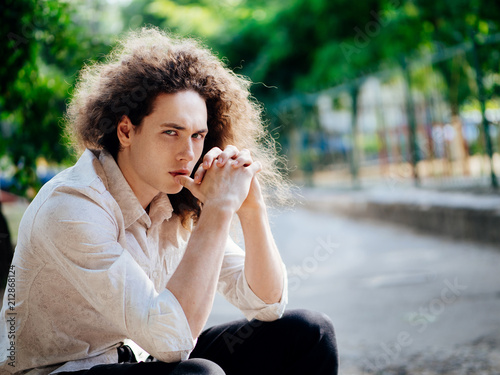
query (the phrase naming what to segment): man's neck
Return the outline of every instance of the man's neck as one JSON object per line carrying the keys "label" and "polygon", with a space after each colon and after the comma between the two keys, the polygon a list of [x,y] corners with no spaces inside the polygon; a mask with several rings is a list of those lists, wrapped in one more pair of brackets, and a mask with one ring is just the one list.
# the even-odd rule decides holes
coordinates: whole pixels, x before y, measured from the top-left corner
{"label": "man's neck", "polygon": [[159,192],[146,185],[140,181],[140,179],[132,168],[130,168],[130,163],[126,155],[119,151],[116,162],[122,173],[125,179],[134,193],[142,207],[146,210],[149,205],[154,198]]}

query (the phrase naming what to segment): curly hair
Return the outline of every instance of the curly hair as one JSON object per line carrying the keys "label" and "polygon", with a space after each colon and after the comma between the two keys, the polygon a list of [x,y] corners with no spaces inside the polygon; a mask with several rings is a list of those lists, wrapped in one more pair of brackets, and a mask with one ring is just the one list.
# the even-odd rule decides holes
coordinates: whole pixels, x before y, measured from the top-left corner
{"label": "curly hair", "polygon": [[[194,173],[206,152],[215,146],[224,149],[227,144],[250,150],[254,159],[262,163],[263,169],[259,176],[264,188],[272,187],[275,197],[286,199],[287,185],[278,170],[280,159],[277,155],[274,141],[265,128],[261,116],[262,108],[249,94],[250,80],[231,71],[209,50],[195,40],[177,38],[156,28],[145,28],[129,33],[113,50],[106,61],[85,66],[80,73],[72,98],[68,106],[66,118],[66,132],[79,152],[85,149],[106,150],[116,159],[121,146],[117,136],[116,128],[122,117],[127,115],[135,126],[140,126],[144,118],[152,112],[154,101],[160,93],[174,93],[186,90],[193,90],[206,100],[208,118],[207,123],[209,129],[201,157],[194,169]],[[169,195],[175,213],[180,216],[184,224],[191,218],[196,221],[200,213],[200,202],[185,188],[180,193]]]}

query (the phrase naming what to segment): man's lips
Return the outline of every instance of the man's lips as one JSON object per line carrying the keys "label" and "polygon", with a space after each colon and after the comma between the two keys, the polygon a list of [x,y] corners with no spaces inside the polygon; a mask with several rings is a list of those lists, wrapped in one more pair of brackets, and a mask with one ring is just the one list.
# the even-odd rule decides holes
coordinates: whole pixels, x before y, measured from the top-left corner
{"label": "man's lips", "polygon": [[180,175],[189,176],[190,172],[189,170],[185,169],[180,169],[182,170],[178,170],[169,172],[173,177]]}

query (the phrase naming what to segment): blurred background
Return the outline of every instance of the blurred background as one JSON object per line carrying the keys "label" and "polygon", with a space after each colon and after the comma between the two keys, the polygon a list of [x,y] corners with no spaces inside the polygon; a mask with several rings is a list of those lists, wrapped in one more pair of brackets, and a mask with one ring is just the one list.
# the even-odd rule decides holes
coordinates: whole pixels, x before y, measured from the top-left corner
{"label": "blurred background", "polygon": [[[1,268],[8,266],[23,210],[44,183],[76,160],[61,132],[65,109],[79,69],[85,64],[103,59],[123,32],[152,24],[180,35],[197,38],[211,48],[235,72],[252,78],[252,94],[265,106],[265,119],[288,164],[285,172],[300,189],[304,205],[280,221],[303,228],[301,239],[291,240],[290,227],[281,229],[277,223],[277,241],[290,248],[305,240],[311,250],[340,231],[351,237],[335,240],[340,250],[324,261],[295,247],[283,256],[295,266],[301,285],[314,279],[311,274],[338,275],[366,281],[360,288],[421,285],[431,289],[419,299],[410,300],[416,307],[429,304],[436,287],[438,292],[463,271],[471,272],[471,260],[465,256],[455,267],[443,271],[423,264],[415,271],[415,257],[386,271],[382,284],[375,282],[367,266],[380,256],[379,250],[412,247],[416,258],[432,250],[441,264],[450,260],[439,250],[457,247],[467,254],[468,248],[489,256],[474,269],[487,280],[476,288],[497,303],[486,308],[491,315],[498,307],[500,279],[490,267],[499,265],[500,229],[498,183],[500,171],[500,6],[496,0],[161,0],[67,0],[4,0],[0,5],[1,22],[0,107],[0,220]],[[345,354],[346,362],[353,364],[351,373],[408,373],[388,370],[396,361],[385,361],[386,351],[379,348],[380,332],[373,333],[374,341],[364,338],[343,344],[352,350],[352,356]],[[496,333],[480,362],[500,366],[500,359],[487,357],[497,349],[499,320],[488,315],[481,330]],[[316,288],[331,299],[344,298],[345,290],[323,289],[335,281],[318,279]],[[381,218],[422,230],[412,237],[400,227],[379,227]],[[350,265],[356,248],[360,251],[354,273],[327,262],[342,259]],[[360,366],[356,358],[364,344],[375,351],[372,361]],[[383,316],[381,300],[372,300],[373,289],[362,295],[366,310],[378,305]],[[369,218],[373,226],[357,228],[359,218]],[[303,263],[311,257],[317,265],[310,273]],[[348,316],[353,314],[320,307],[331,315]],[[351,236],[365,238],[366,242],[353,244]],[[309,289],[297,288],[297,299]],[[473,369],[450,373],[480,373]],[[310,229],[300,220],[308,216]],[[469,281],[469,290],[473,290],[473,275]],[[482,373],[500,373],[487,368]],[[396,337],[389,328],[389,339]],[[386,296],[392,301],[398,294]],[[408,316],[409,307],[400,316]]]}
{"label": "blurred background", "polygon": [[266,108],[265,115],[273,134],[288,157],[292,177],[307,184],[357,186],[390,179],[403,183],[439,186],[468,185],[497,186],[496,174],[500,173],[498,150],[500,141],[500,74],[500,8],[494,0],[377,0],[357,2],[342,0],[265,0],[179,0],[175,1],[113,0],[35,1],[22,0],[2,2],[2,49],[0,116],[1,189],[32,198],[42,183],[62,166],[73,162],[61,134],[61,120],[78,71],[86,63],[102,59],[122,32],[146,25],[155,25],[178,34],[198,38],[215,51],[231,68],[253,80],[252,93]]}

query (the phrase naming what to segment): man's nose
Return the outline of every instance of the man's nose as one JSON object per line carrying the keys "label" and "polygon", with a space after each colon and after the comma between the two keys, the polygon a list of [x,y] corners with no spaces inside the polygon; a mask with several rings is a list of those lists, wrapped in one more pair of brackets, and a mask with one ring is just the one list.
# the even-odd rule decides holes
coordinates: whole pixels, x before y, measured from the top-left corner
{"label": "man's nose", "polygon": [[194,159],[194,155],[193,146],[191,138],[181,147],[183,147],[178,154],[178,159],[180,160],[184,160],[191,161]]}

